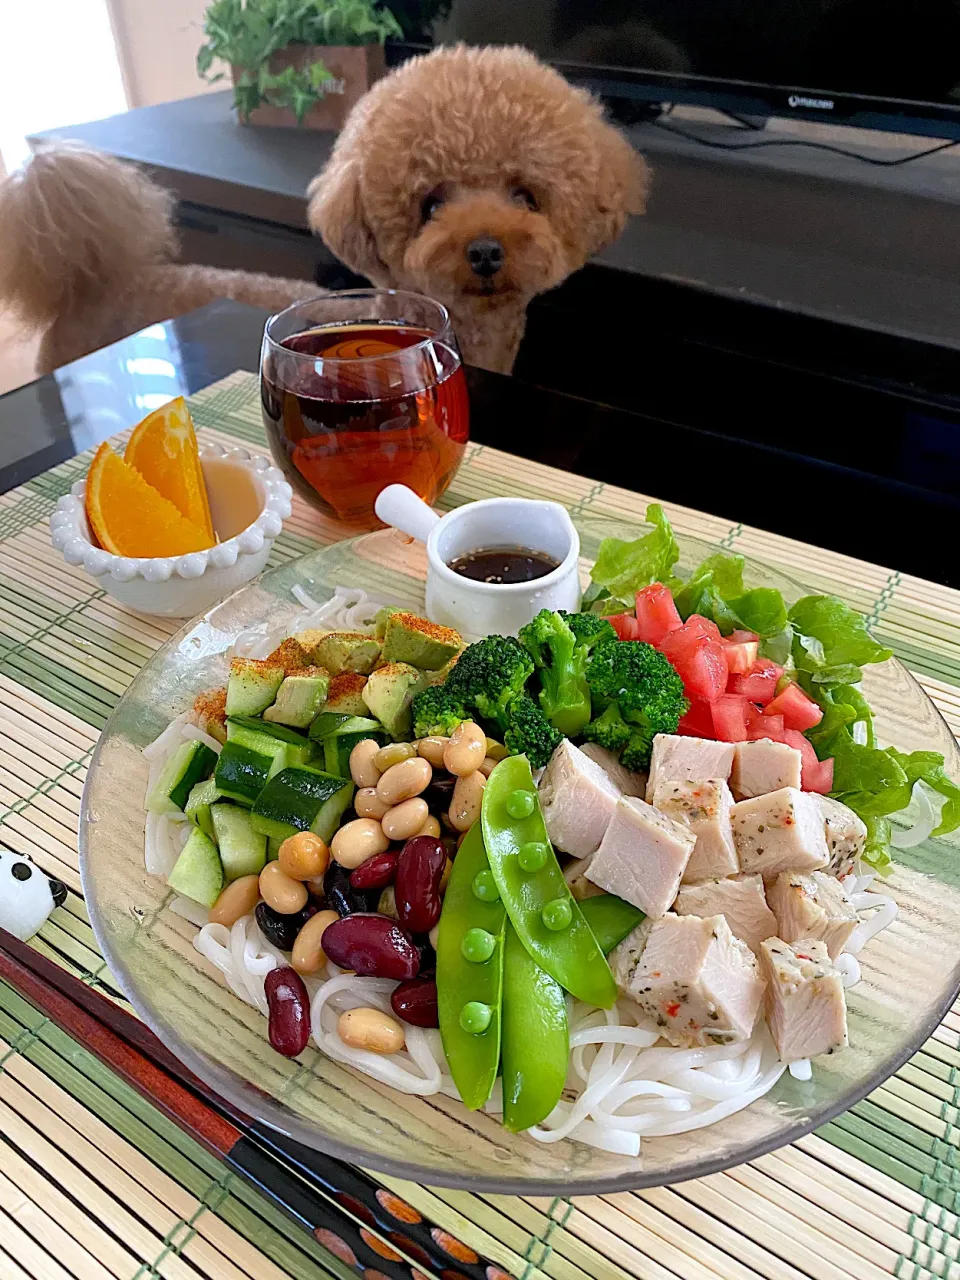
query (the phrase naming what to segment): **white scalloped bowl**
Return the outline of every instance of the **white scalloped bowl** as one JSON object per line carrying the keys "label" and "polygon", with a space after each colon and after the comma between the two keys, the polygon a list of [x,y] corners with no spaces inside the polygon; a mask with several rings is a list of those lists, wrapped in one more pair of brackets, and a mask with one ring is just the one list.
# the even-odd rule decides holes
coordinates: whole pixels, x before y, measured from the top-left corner
{"label": "white scalloped bowl", "polygon": [[226,449],[215,443],[199,447],[214,527],[220,541],[212,548],[175,557],[138,558],[114,555],[94,544],[84,509],[85,481],[74,483],[70,494],[61,497],[50,521],[52,543],[69,565],[82,566],[106,591],[124,605],[145,614],[184,618],[196,616],[263,571],[273,542],[291,512],[292,489],[280,472],[265,458],[241,448]]}

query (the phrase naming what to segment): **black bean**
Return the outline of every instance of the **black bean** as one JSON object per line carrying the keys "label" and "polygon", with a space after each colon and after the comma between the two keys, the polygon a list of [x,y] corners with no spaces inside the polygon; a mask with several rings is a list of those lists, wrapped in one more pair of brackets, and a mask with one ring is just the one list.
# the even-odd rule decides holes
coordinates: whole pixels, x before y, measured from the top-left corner
{"label": "black bean", "polygon": [[446,813],[450,806],[457,778],[452,775],[435,771],[432,780],[420,797],[427,802],[430,813],[436,815]]}
{"label": "black bean", "polygon": [[255,909],[255,918],[258,926],[266,939],[280,950],[291,951],[296,938],[303,926],[317,911],[317,907],[311,904],[294,914],[282,914],[275,911],[265,902],[260,902]]}
{"label": "black bean", "polygon": [[427,936],[421,934],[414,936],[414,943],[420,955],[420,965],[419,972],[422,976],[435,974],[437,961],[436,953]]}
{"label": "black bean", "polygon": [[[367,894],[350,886],[350,872],[332,860],[324,876],[324,890],[326,903],[329,908],[337,911],[342,918],[358,912],[370,911]],[[374,891],[378,898],[380,891]]]}

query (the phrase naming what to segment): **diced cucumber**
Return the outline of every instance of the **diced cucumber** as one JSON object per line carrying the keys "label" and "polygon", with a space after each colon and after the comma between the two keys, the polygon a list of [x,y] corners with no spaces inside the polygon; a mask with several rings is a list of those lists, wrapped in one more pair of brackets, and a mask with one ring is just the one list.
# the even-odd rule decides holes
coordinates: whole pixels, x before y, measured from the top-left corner
{"label": "diced cucumber", "polygon": [[282,666],[246,658],[233,658],[228,680],[226,700],[226,715],[231,716],[237,715],[256,716],[272,704],[286,673]]}
{"label": "diced cucumber", "polygon": [[276,774],[263,789],[253,808],[252,817],[254,829],[264,834],[281,840],[301,830],[311,830],[329,842],[336,829],[340,817],[351,802],[354,788],[352,782],[319,770],[300,766],[287,768]]}
{"label": "diced cucumber", "polygon": [[214,833],[211,811],[212,806],[224,798],[216,784],[215,780],[212,778],[195,784],[188,797],[184,811],[187,816],[193,820],[202,831],[209,836],[213,837]]}
{"label": "diced cucumber", "polygon": [[250,812],[229,804],[218,804],[212,810],[213,827],[225,878],[228,882],[247,875],[260,874],[267,861],[267,843],[265,835],[254,830]]}
{"label": "diced cucumber", "polygon": [[183,810],[191,791],[195,784],[209,776],[217,762],[216,753],[199,741],[186,741],[178,748],[165,765],[157,782],[147,799],[147,810],[157,814],[170,813]]}
{"label": "diced cucumber", "polygon": [[192,832],[168,878],[167,884],[177,892],[208,908],[214,905],[224,886],[224,872],[217,849],[210,837],[196,827]]}
{"label": "diced cucumber", "polygon": [[319,667],[310,667],[287,676],[281,685],[274,703],[263,712],[264,720],[271,723],[278,723],[294,727],[306,728],[319,713],[326,699],[329,685],[329,675]]}
{"label": "diced cucumber", "polygon": [[232,738],[238,729],[242,728],[262,733],[295,746],[302,746],[306,740],[303,734],[285,725],[264,720],[258,717],[248,716],[232,716],[227,719],[226,725],[227,739]]}
{"label": "diced cucumber", "polygon": [[267,861],[276,860],[279,856],[279,850],[283,840],[278,837],[272,836],[267,838]]}
{"label": "diced cucumber", "polygon": [[296,744],[278,738],[260,729],[252,729],[242,726],[237,726],[228,734],[228,741],[279,761],[271,771],[271,775],[290,765],[306,763],[314,749],[308,741],[301,737]]}
{"label": "diced cucumber", "polygon": [[[246,806],[252,806],[273,772],[278,772],[283,763],[277,769],[275,756],[258,752],[236,741],[227,741],[221,752],[214,777],[217,786],[223,795]],[[285,744],[277,743],[281,750],[285,749]]]}
{"label": "diced cucumber", "polygon": [[383,728],[379,721],[366,717],[332,713],[321,713],[312,723],[308,734],[312,740],[321,741],[331,736],[339,736],[347,734],[360,733],[366,736],[374,736],[378,731],[382,732]]}
{"label": "diced cucumber", "polygon": [[324,766],[327,772],[346,778],[350,778],[349,758],[354,746],[361,741],[372,738],[382,746],[387,742],[387,736],[377,722],[370,722],[376,725],[375,731],[333,735],[323,739]]}

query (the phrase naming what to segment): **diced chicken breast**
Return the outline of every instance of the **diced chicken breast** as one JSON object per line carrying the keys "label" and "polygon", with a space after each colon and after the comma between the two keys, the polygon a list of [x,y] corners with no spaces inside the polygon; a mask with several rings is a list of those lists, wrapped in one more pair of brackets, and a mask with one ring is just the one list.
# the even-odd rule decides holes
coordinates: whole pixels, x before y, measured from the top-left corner
{"label": "diced chicken breast", "polygon": [[676,914],[709,917],[721,914],[726,920],[734,936],[744,941],[755,953],[763,941],[778,934],[777,919],[767,903],[762,879],[758,874],[706,881],[699,884],[681,885],[674,907]]}
{"label": "diced chicken breast", "polygon": [[733,798],[725,780],[716,778],[699,781],[681,780],[664,780],[658,783],[651,802],[657,809],[687,826],[697,839],[683,877],[684,883],[729,876],[738,873],[739,864],[733,840],[730,816]]}
{"label": "diced chicken breast", "polygon": [[831,1053],[848,1045],[845,997],[840,974],[831,960],[822,941],[803,938],[791,944],[775,937],[762,943],[759,958],[761,972],[766,982],[765,1013],[780,1059],[786,1063]]}
{"label": "diced chicken breast", "polygon": [[827,866],[828,856],[821,812],[814,796],[792,787],[788,787],[734,804],[730,812],[734,840],[742,872],[746,874],[761,874],[765,880],[773,880],[781,871],[812,871]]}
{"label": "diced chicken breast", "polygon": [[645,798],[650,802],[657,787],[662,781],[691,780],[710,778],[729,779],[733,764],[734,752],[733,744],[687,736],[666,734],[659,734],[654,737],[650,770]]}
{"label": "diced chicken breast", "polygon": [[737,800],[763,795],[787,787],[800,788],[802,759],[800,752],[786,744],[766,739],[736,743],[730,782],[732,792]]}
{"label": "diced chicken breast", "polygon": [[610,955],[611,968],[622,991],[633,998],[660,1029],[662,1035],[674,1045],[690,1047],[743,1041],[751,1036],[760,1008],[763,986],[756,959],[745,943],[734,937],[722,915],[706,918],[668,914],[660,919],[643,921]]}
{"label": "diced chicken breast", "polygon": [[686,828],[637,797],[620,797],[601,843],[587,870],[588,879],[608,892],[624,898],[652,917],[664,916],[675,899],[685,868],[695,844],[695,836]]}
{"label": "diced chicken breast", "polygon": [[585,743],[580,749],[582,753],[601,767],[621,794],[644,797],[648,777],[645,773],[631,771],[624,766],[613,752],[594,743]]}
{"label": "diced chicken breast", "polygon": [[539,799],[549,837],[555,848],[579,858],[593,854],[599,847],[621,793],[601,767],[565,738],[551,757],[539,782]]}
{"label": "diced chicken breast", "polygon": [[851,873],[864,848],[867,832],[865,824],[851,808],[825,795],[815,795],[816,800],[822,813],[829,858],[829,871],[833,876],[842,877]]}
{"label": "diced chicken breast", "polygon": [[566,865],[563,870],[564,877],[575,899],[581,901],[587,898],[602,895],[606,892],[590,881],[585,874],[592,860],[591,856],[586,858],[573,860]]}
{"label": "diced chicken breast", "polygon": [[845,890],[838,880],[819,870],[808,875],[795,872],[782,872],[768,891],[768,899],[777,919],[776,934],[786,942],[792,942],[802,938],[815,939],[823,942],[831,959],[836,959],[858,923],[858,917]]}

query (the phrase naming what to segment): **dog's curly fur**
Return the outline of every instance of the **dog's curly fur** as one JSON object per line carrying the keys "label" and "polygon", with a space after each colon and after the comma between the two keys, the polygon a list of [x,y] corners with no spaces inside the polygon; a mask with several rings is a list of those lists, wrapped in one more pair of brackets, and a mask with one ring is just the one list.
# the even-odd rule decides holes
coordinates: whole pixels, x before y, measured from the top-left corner
{"label": "dog's curly fur", "polygon": [[[374,86],[350,114],[327,166],[309,187],[311,224],[338,257],[379,285],[414,289],[446,303],[467,361],[495,371],[510,372],[523,331],[527,304],[535,295],[556,285],[619,234],[629,214],[644,212],[648,174],[643,161],[621,134],[603,120],[600,104],[520,47],[469,48],[460,44],[411,60]],[[465,249],[474,240],[490,237],[505,248],[504,267],[487,282],[477,277],[469,266]]]}
{"label": "dog's curly fur", "polygon": [[[339,258],[378,285],[411,288],[448,305],[467,362],[508,373],[523,333],[526,307],[532,296],[555,285],[616,237],[630,212],[643,212],[647,171],[637,153],[602,117],[600,105],[521,48],[456,46],[413,59],[376,84],[350,114],[328,165],[310,186],[309,221]],[[136,168],[72,143],[39,151],[22,170],[0,183],[0,302],[31,328],[44,329],[37,369],[44,373],[141,328],[225,297],[276,310],[321,291],[312,282],[173,262],[177,240],[171,221],[173,197]],[[505,250],[504,266],[491,281],[479,279],[467,263],[466,246],[483,237],[497,238]],[[437,207],[424,218],[426,200]]]}

